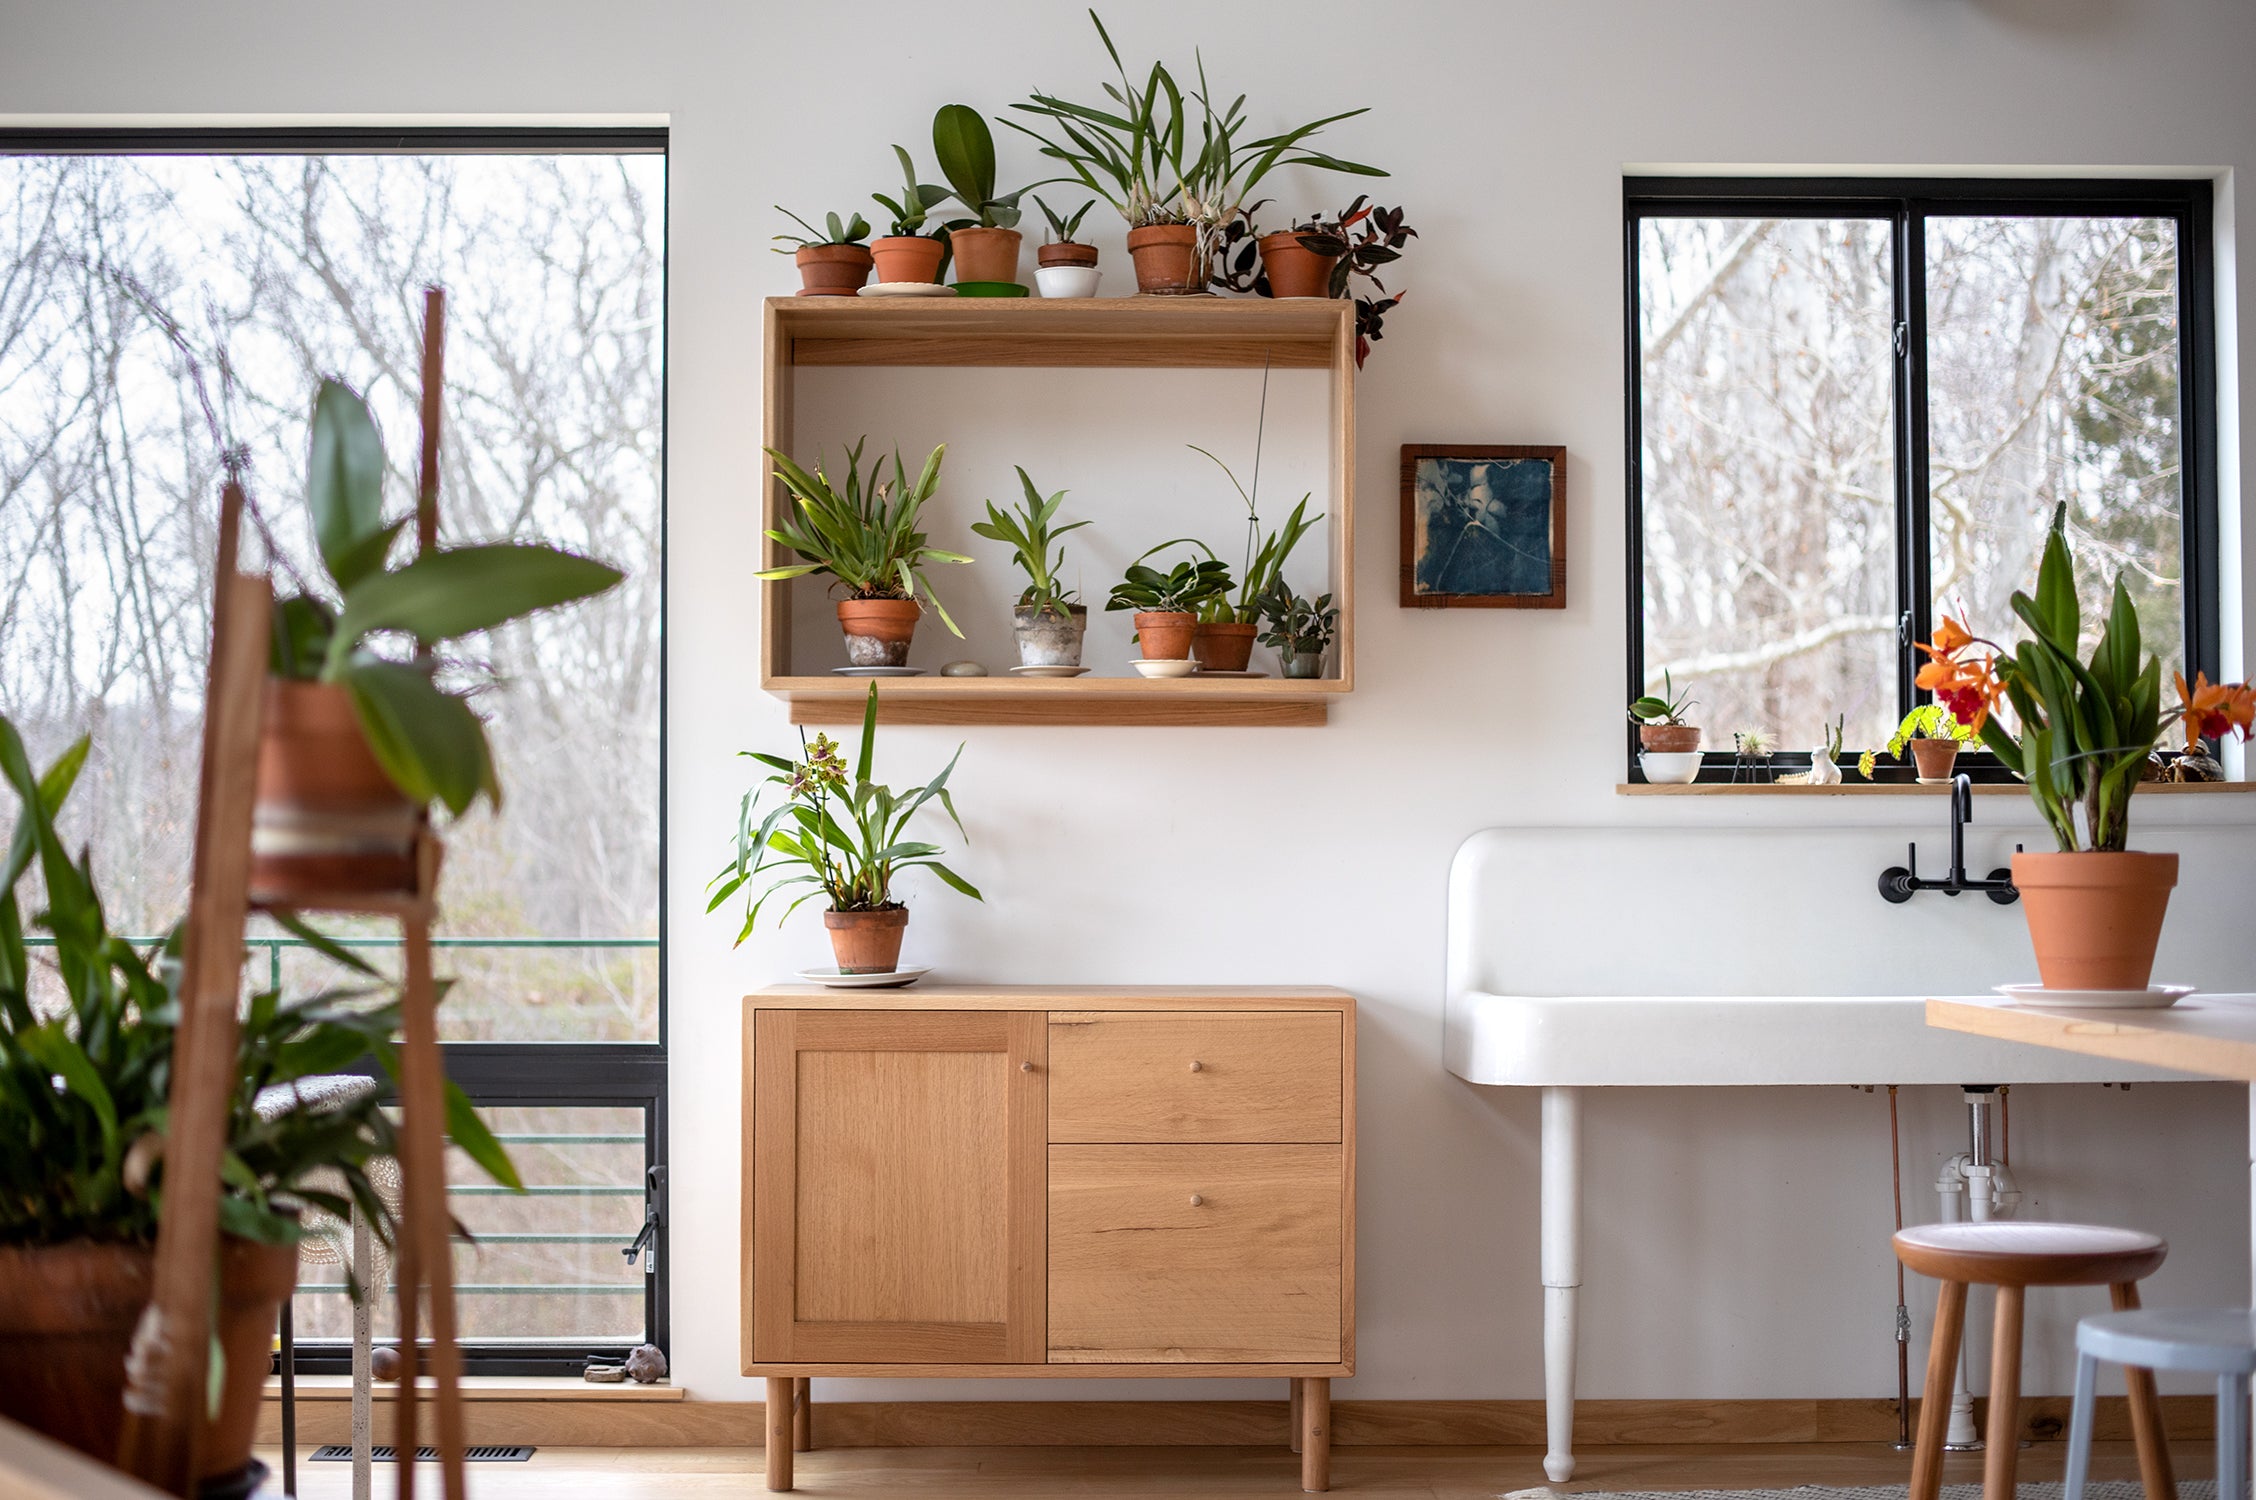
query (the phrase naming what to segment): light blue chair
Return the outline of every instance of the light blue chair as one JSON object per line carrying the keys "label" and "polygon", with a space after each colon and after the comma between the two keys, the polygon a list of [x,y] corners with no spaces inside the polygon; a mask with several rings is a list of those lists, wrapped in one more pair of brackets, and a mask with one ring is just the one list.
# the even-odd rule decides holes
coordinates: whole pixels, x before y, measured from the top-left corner
{"label": "light blue chair", "polygon": [[2077,1332],[2078,1361],[2063,1500],[2082,1500],[2092,1444],[2097,1365],[2100,1360],[2148,1370],[2207,1373],[2216,1378],[2217,1487],[2219,1500],[2240,1500],[2248,1483],[2247,1456],[2249,1436],[2251,1374],[2256,1371],[2256,1312],[2243,1309],[2152,1309],[2099,1315],[2081,1320]]}

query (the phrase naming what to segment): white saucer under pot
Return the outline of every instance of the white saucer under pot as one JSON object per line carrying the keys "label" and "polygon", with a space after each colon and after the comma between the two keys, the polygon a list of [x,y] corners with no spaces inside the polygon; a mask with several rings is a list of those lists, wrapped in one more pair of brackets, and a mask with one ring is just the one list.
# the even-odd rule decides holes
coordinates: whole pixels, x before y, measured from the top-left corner
{"label": "white saucer under pot", "polygon": [[1996,991],[2017,1004],[2040,1008],[2141,1010],[2167,1008],[2195,991],[2196,987],[2181,985],[2150,985],[2140,990],[2095,990],[2049,989],[2038,983],[1996,985]]}
{"label": "white saucer under pot", "polygon": [[1197,663],[1191,659],[1159,659],[1137,658],[1131,664],[1135,670],[1145,678],[1160,679],[1173,679],[1187,677],[1196,669]]}

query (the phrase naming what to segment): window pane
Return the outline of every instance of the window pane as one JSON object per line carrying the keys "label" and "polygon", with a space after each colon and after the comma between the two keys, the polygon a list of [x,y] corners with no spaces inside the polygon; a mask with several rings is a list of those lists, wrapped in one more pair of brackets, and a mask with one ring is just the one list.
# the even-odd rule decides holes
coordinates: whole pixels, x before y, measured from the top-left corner
{"label": "window pane", "polygon": [[[2184,664],[2177,226],[2169,219],[2122,217],[2027,218],[1941,217],[1927,219],[1931,529],[1934,611],[1964,616],[1977,632],[2011,643],[2018,627],[2008,603],[2012,591],[2031,587],[2052,510],[2065,501],[2083,599],[2096,601],[2120,573],[2138,606],[2148,650],[2162,655],[2166,673]],[[2085,649],[2096,641],[2100,615],[2087,609]]]}
{"label": "window pane", "polygon": [[[448,1147],[449,1208],[479,1242],[455,1247],[457,1322],[466,1345],[562,1343],[571,1354],[592,1346],[641,1343],[645,1336],[645,1271],[628,1267],[621,1252],[634,1238],[644,1218],[645,1112],[637,1108],[486,1106],[480,1113],[511,1154],[530,1192],[522,1197],[497,1188],[455,1148]],[[351,1242],[330,1223],[301,1260],[295,1334],[308,1343],[351,1338],[351,1309],[336,1248],[341,1239],[348,1257]],[[373,1335],[380,1341],[393,1337],[397,1327],[396,1289],[387,1263],[384,1295],[372,1310]]]}
{"label": "window pane", "polygon": [[1833,718],[1845,714],[1848,749],[1881,743],[1896,720],[1894,459],[1892,429],[1892,248],[1887,222],[1852,219],[1649,218],[1639,221],[1639,308],[1641,344],[1644,667],[1648,687],[1659,690],[1665,669],[1699,700],[1692,717],[1707,730],[1707,749],[1729,751],[1735,731],[1761,729],[1782,749],[1815,747]]}
{"label": "window pane", "polygon": [[[664,156],[655,153],[0,157],[0,465],[0,570],[15,583],[0,622],[0,701],[42,759],[91,729],[96,751],[72,801],[70,837],[88,841],[120,931],[162,932],[185,908],[220,452],[247,453],[253,541],[287,584],[319,574],[302,500],[308,406],[318,378],[332,373],[365,392],[385,433],[388,511],[412,505],[421,286],[449,289],[441,514],[450,542],[535,535],[618,563],[628,582],[600,601],[461,643],[460,656],[491,664],[503,686],[481,697],[512,815],[476,813],[449,834],[442,930],[458,936],[652,938],[657,931],[660,529]],[[460,954],[449,1034],[546,1040],[657,1039],[655,960],[645,953],[546,954],[481,965]]]}

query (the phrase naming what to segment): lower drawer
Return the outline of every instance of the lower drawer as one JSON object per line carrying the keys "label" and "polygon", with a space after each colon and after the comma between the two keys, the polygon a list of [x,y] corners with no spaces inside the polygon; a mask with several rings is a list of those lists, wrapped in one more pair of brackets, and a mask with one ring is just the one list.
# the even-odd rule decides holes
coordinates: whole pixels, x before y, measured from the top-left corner
{"label": "lower drawer", "polygon": [[1343,1148],[1339,1145],[1063,1145],[1050,1148],[1048,1194],[1048,1359],[1054,1363],[1320,1362],[1340,1359],[1342,1347]]}

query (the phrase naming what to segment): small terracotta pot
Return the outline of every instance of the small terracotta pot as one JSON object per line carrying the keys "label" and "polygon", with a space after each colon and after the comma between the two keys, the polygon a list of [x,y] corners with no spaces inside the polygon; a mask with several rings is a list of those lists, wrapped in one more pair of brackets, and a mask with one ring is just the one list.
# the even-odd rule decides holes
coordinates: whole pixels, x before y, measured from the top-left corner
{"label": "small terracotta pot", "polygon": [[1956,739],[1916,737],[1909,741],[1918,779],[1923,782],[1937,782],[1949,780],[1962,743]]}
{"label": "small terracotta pot", "polygon": [[1068,266],[1077,267],[1094,267],[1099,261],[1099,252],[1096,247],[1075,242],[1057,242],[1038,246],[1037,257],[1038,265],[1044,267]]}
{"label": "small terracotta pot", "polygon": [[896,970],[909,913],[903,906],[874,910],[824,911],[823,918],[831,940],[838,968],[845,974],[888,973]]}
{"label": "small terracotta pot", "polygon": [[878,282],[931,284],[937,281],[946,246],[941,240],[924,236],[885,236],[872,241],[870,248]]}
{"label": "small terracotta pot", "polygon": [[2171,890],[2177,882],[2179,858],[2175,853],[2118,852],[2020,853],[2012,856],[2012,879],[2021,896],[2042,984],[2053,989],[2139,990],[2148,985]]}
{"label": "small terracotta pot", "polygon": [[1184,660],[1190,656],[1197,624],[1195,615],[1188,611],[1139,612],[1133,618],[1142,657],[1147,660]]}
{"label": "small terracotta pot", "polygon": [[257,763],[250,887],[263,899],[406,891],[414,887],[413,845],[420,810],[397,788],[372,753],[344,685],[271,678],[266,682]]}
{"label": "small terracotta pot", "polygon": [[794,256],[804,282],[798,296],[852,296],[867,282],[873,263],[872,250],[861,245],[819,244],[800,247]]}
{"label": "small terracotta pot", "polygon": [[1282,231],[1260,237],[1258,244],[1273,298],[1329,298],[1332,273],[1340,257],[1316,253],[1303,246],[1295,232]]}
{"label": "small terracotta pot", "polygon": [[960,282],[1017,283],[1022,236],[1017,229],[974,227],[951,231],[956,279]]}
{"label": "small terracotta pot", "polygon": [[[115,1460],[123,1414],[121,1400],[132,1333],[152,1292],[154,1247],[77,1242],[51,1246],[0,1248],[0,1413],[107,1463]],[[201,1478],[232,1474],[247,1465],[281,1304],[296,1283],[298,1246],[267,1246],[229,1237],[221,1239],[218,1337],[226,1360],[218,1417],[205,1423],[199,1442]]]}
{"label": "small terracotta pot", "polygon": [[1200,623],[1194,629],[1194,651],[1203,669],[1215,671],[1243,671],[1247,669],[1258,626],[1251,623]]}
{"label": "small terracotta pot", "polygon": [[1128,231],[1127,242],[1135,267],[1140,294],[1184,294],[1204,291],[1206,278],[1196,263],[1198,236],[1195,226],[1184,224],[1149,225]]}
{"label": "small terracotta pot", "polygon": [[1641,724],[1638,729],[1641,749],[1655,753],[1672,754],[1696,752],[1701,746],[1702,731],[1698,726],[1655,724]]}
{"label": "small terracotta pot", "polygon": [[874,598],[856,598],[839,601],[836,608],[845,637],[850,666],[904,666],[922,607],[913,599]]}

